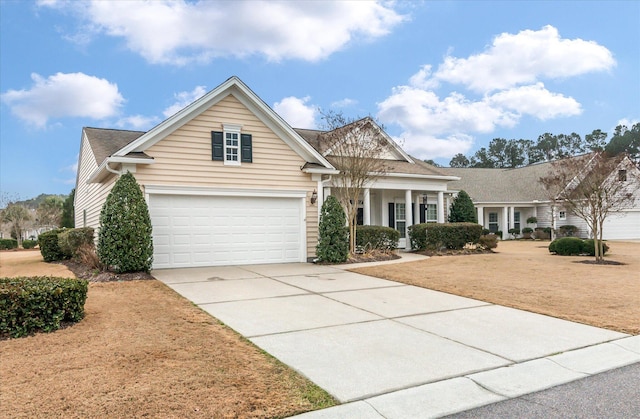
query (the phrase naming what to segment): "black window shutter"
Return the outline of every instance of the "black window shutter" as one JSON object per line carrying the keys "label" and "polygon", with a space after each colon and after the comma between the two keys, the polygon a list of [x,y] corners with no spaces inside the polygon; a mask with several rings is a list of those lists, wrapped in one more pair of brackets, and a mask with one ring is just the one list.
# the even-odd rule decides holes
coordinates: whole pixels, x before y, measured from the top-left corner
{"label": "black window shutter", "polygon": [[212,145],[212,161],[224,161],[224,151],[223,132],[211,131]]}
{"label": "black window shutter", "polygon": [[426,209],[425,204],[421,204],[419,205],[420,219],[420,223],[426,223],[425,210]]}
{"label": "black window shutter", "polygon": [[241,162],[245,162],[252,163],[252,134],[241,134]]}
{"label": "black window shutter", "polygon": [[388,205],[389,211],[389,227],[394,228],[395,228],[395,204],[392,202],[391,201]]}
{"label": "black window shutter", "polygon": [[412,201],[411,205],[412,217],[412,224],[416,224],[416,218],[415,205]]}

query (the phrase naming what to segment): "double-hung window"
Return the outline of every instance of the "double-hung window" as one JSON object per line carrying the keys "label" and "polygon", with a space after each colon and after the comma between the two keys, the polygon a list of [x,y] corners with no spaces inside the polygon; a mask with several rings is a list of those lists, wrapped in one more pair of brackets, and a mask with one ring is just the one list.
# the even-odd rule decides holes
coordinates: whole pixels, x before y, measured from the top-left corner
{"label": "double-hung window", "polygon": [[239,165],[242,163],[252,163],[253,159],[252,146],[252,134],[241,133],[241,125],[223,124],[224,131],[212,131],[212,160],[217,161],[223,161],[225,165]]}
{"label": "double-hung window", "polygon": [[424,220],[428,223],[433,223],[437,222],[437,204],[426,204],[426,220]]}

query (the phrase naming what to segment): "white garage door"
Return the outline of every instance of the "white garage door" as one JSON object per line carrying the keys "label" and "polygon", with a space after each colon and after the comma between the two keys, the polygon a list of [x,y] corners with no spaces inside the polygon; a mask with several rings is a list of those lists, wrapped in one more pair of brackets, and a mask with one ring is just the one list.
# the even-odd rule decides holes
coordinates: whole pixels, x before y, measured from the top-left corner
{"label": "white garage door", "polygon": [[167,195],[149,195],[149,207],[153,228],[154,250],[154,269],[162,268],[296,262],[305,262],[305,247],[303,229],[302,199],[295,198],[204,196]]}
{"label": "white garage door", "polygon": [[626,211],[619,213],[612,213],[608,215],[603,227],[603,238],[610,240],[640,240],[640,211]]}

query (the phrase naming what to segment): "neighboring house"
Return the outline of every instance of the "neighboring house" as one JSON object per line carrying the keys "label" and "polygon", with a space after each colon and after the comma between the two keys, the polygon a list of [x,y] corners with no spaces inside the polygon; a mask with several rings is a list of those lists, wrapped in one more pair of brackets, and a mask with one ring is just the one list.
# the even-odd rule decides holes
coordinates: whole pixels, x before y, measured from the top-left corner
{"label": "neighboring house", "polygon": [[[233,77],[147,132],[91,128],[84,128],[82,132],[75,200],[75,225],[99,228],[100,211],[119,174],[129,171],[135,176],[147,199],[153,228],[154,256],[153,268],[299,262],[313,259],[318,238],[319,207],[331,190],[331,177],[339,175],[319,140],[320,131],[293,129],[238,78]],[[448,182],[459,178],[441,172],[434,167],[411,158],[383,133],[388,142],[388,173],[371,184],[362,197],[362,223],[384,225],[399,229],[404,237],[410,225],[424,220],[444,222]],[[399,246],[407,246],[403,238]]]}
{"label": "neighboring house", "polygon": [[[578,235],[589,238],[592,234],[585,222],[560,205],[553,213],[549,198],[539,179],[551,173],[553,163],[540,163],[524,167],[511,169],[463,168],[440,168],[440,170],[451,175],[459,176],[461,180],[450,183],[449,188],[456,191],[465,190],[471,197],[476,207],[478,215],[478,222],[491,231],[502,231],[502,237],[506,239],[509,235],[508,230],[514,228],[521,229],[527,227],[550,227],[554,226],[553,214],[556,229],[566,224],[578,227]],[[632,205],[608,216],[604,225],[604,239],[640,239],[640,195]],[[623,181],[636,184],[640,183],[640,171],[632,161],[626,157],[611,175]],[[526,224],[528,217],[537,217],[537,224]],[[585,166],[590,155],[578,157],[585,159]]]}

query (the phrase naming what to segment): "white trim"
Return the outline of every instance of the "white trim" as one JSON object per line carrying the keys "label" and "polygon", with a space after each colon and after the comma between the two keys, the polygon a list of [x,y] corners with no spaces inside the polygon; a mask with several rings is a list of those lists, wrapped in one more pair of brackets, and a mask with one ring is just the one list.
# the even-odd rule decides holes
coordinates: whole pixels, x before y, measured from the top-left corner
{"label": "white trim", "polygon": [[340,171],[336,169],[320,168],[302,168],[302,172],[304,173],[313,174],[338,174],[341,172]]}
{"label": "white trim", "polygon": [[[137,158],[117,156],[107,157],[100,165],[88,178],[86,182],[88,184],[97,182],[102,179],[102,175],[106,172],[110,172],[115,173],[108,165],[109,163],[132,164],[155,164],[155,160],[153,158],[149,159],[143,158]],[[119,170],[117,172],[121,174]]]}
{"label": "white trim", "polygon": [[[432,175],[418,174],[396,173],[386,173],[381,177],[400,177],[411,178],[430,179],[445,180],[452,181],[456,181],[461,179],[460,177],[444,175]],[[373,172],[372,175],[376,175]]]}
{"label": "white trim", "polygon": [[211,196],[256,197],[261,197],[300,198],[305,199],[308,192],[301,190],[265,190],[249,189],[227,188],[190,187],[181,186],[149,185],[145,185],[145,195],[188,195]]}

